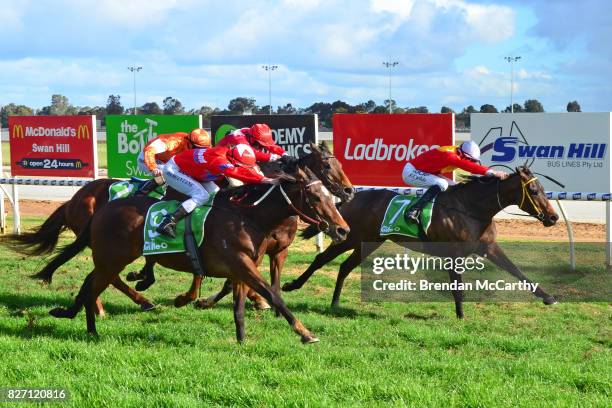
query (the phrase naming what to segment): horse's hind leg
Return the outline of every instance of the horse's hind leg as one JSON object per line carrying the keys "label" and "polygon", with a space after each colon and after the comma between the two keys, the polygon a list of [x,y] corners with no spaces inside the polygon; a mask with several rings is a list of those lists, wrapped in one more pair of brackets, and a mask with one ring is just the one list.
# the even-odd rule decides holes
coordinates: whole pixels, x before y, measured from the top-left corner
{"label": "horse's hind leg", "polygon": [[243,343],[245,336],[245,330],[244,319],[245,305],[246,295],[248,288],[243,282],[233,283],[234,317],[236,329],[236,336],[239,343]]}
{"label": "horse's hind leg", "polygon": [[57,318],[74,318],[83,307],[89,290],[89,285],[92,279],[93,271],[87,275],[76,297],[74,302],[71,306],[67,308],[59,307],[53,309],[49,311],[50,315]]}
{"label": "horse's hind leg", "polygon": [[190,289],[186,293],[179,295],[175,298],[174,303],[175,307],[181,307],[197,299],[198,295],[199,296],[201,284],[203,277],[193,273],[193,278],[192,283]]}
{"label": "horse's hind leg", "polygon": [[[499,245],[495,242],[487,245],[486,249],[484,251],[484,256],[496,265],[507,271],[521,281],[532,283],[518,268],[505,254]],[[545,292],[538,286],[534,294],[536,296],[542,299],[544,304],[549,305],[557,303],[555,298]]]}
{"label": "horse's hind leg", "polygon": [[97,333],[95,319],[95,308],[96,300],[100,295],[118,275],[119,271],[115,271],[107,270],[96,267],[92,273],[90,281],[83,285],[85,289],[85,297],[84,301],[86,312],[87,330],[89,334],[96,336],[99,335]]}
{"label": "horse's hind leg", "polygon": [[365,247],[367,251],[363,252],[361,246],[357,247],[353,252],[340,266],[332,301],[331,307],[338,307],[341,293],[345,279],[352,270],[360,263],[363,258],[368,256],[382,244],[381,241],[378,245],[370,244]]}
{"label": "horse's hind leg", "polygon": [[[454,296],[456,314],[457,318],[462,319],[464,318],[463,305],[462,303],[463,299],[463,290],[452,290],[453,298]],[[449,275],[451,283],[455,283],[459,287],[462,283],[462,275],[455,272],[456,271],[449,270]]]}
{"label": "horse's hind leg", "polygon": [[304,272],[297,278],[281,286],[283,291],[291,291],[299,289],[305,284],[315,271],[327,264],[341,254],[353,248],[353,243],[346,241],[329,246],[325,251],[317,255],[314,260],[305,272]]}
{"label": "horse's hind leg", "polygon": [[155,305],[146,298],[136,291],[131,288],[118,276],[112,281],[112,285],[131,299],[134,303],[138,304],[143,311],[148,311],[154,309]]}
{"label": "horse's hind leg", "polygon": [[139,274],[142,278],[135,286],[136,290],[143,291],[147,289],[155,283],[155,279],[154,270],[155,261],[150,260],[147,258],[145,258],[145,264]]}
{"label": "horse's hind leg", "polygon": [[216,294],[205,299],[200,299],[196,301],[195,306],[198,308],[207,309],[212,308],[224,297],[231,292],[233,287],[231,279],[226,279],[223,286],[220,291]]}

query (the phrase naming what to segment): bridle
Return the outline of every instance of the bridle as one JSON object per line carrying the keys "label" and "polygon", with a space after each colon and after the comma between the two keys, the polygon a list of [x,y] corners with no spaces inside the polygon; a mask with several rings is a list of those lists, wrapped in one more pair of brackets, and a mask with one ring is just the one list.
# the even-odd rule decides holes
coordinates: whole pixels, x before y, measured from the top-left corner
{"label": "bridle", "polygon": [[314,185],[322,183],[320,180],[315,180],[300,188],[300,202],[305,202],[315,215],[316,219],[311,217],[294,205],[292,201],[287,194],[281,184],[274,184],[259,198],[252,204],[243,204],[242,201],[246,198],[246,194],[240,197],[231,197],[230,200],[233,203],[246,208],[252,208],[257,206],[263,202],[272,192],[277,186],[280,190],[281,194],[290,208],[305,222],[311,224],[316,225],[320,231],[326,231],[329,227],[329,223],[319,217],[307,195],[304,195],[305,191]]}
{"label": "bridle", "polygon": [[[529,217],[534,217],[540,221],[543,222],[545,218],[545,213],[541,209],[539,205],[533,200],[532,195],[528,190],[528,186],[539,179],[535,176],[526,181],[521,180],[521,184],[522,196],[521,201],[518,206],[521,210],[525,201],[526,197],[530,203],[537,214],[534,215],[530,214],[526,214],[512,213],[505,210],[501,203],[500,192],[499,185],[500,187],[500,179],[498,179],[497,184],[497,199],[500,210],[510,215]],[[520,176],[521,175],[517,173]]]}

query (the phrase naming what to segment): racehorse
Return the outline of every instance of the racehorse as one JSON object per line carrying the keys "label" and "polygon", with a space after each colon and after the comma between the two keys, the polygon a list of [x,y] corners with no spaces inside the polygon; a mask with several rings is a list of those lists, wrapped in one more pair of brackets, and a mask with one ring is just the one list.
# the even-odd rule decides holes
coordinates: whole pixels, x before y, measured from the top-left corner
{"label": "racehorse", "polygon": [[[350,231],[348,226],[339,213],[329,192],[307,167],[304,171],[297,166],[288,166],[285,173],[280,175],[278,185],[261,184],[249,185],[218,193],[205,225],[205,240],[199,249],[208,276],[228,278],[232,280],[234,295],[234,314],[237,339],[240,343],[244,338],[244,306],[247,289],[251,288],[266,299],[288,322],[304,343],[317,342],[317,338],[296,319],[286,306],[281,298],[265,281],[255,266],[260,262],[266,251],[266,238],[274,228],[288,218],[297,215],[321,228],[336,242],[343,241]],[[96,212],[77,239],[62,250],[72,253],[91,247],[94,269],[86,278],[73,304],[67,308],[56,308],[50,311],[53,316],[63,318],[73,318],[85,306],[88,333],[97,335],[95,316],[95,300],[118,275],[128,265],[142,254],[145,217],[149,208],[157,200],[147,197],[132,197],[112,201]],[[146,256],[157,263],[175,270],[192,272],[191,262],[185,252]],[[235,197],[246,197],[258,203],[237,203]]]}
{"label": "racehorse", "polygon": [[[549,227],[556,223],[558,216],[548,200],[541,184],[527,166],[520,166],[505,181],[494,177],[470,177],[467,182],[450,187],[447,191],[439,194],[435,201],[430,225],[426,237],[428,242],[459,243],[455,256],[467,256],[474,253],[484,257],[520,280],[530,282],[528,278],[510,261],[496,241],[496,230],[492,218],[507,206],[518,205],[521,209],[539,220],[544,226]],[[294,280],[283,285],[283,291],[291,291],[301,288],[314,272],[343,253],[353,249],[353,252],[340,266],[331,305],[337,308],[344,281],[349,273],[387,239],[412,249],[427,252],[427,242],[399,235],[380,236],[380,227],[390,200],[397,194],[388,190],[371,190],[357,193],[352,201],[342,206],[339,211],[351,228],[351,232],[346,240],[339,244],[333,244],[317,256],[307,270]],[[454,298],[457,318],[463,318],[462,291],[457,290],[452,292]],[[555,299],[538,287],[534,294],[548,305],[556,303]],[[462,275],[450,269],[449,273],[451,281],[461,283]],[[309,226],[303,233],[304,238],[311,238],[316,232]],[[362,242],[373,243],[362,251]]]}
{"label": "racehorse", "polygon": [[[40,255],[50,252],[55,248],[61,233],[67,227],[77,235],[83,230],[95,212],[109,202],[108,190],[111,184],[120,180],[112,179],[98,179],[84,186],[76,192],[72,199],[62,205],[36,230],[19,235],[9,236],[7,240],[20,252],[35,255]],[[309,167],[331,192],[345,202],[353,198],[354,190],[350,182],[342,170],[340,162],[333,156],[325,142],[318,145],[310,144],[311,153],[302,157],[299,161],[300,166]],[[293,240],[297,230],[297,217],[285,221],[267,238],[268,242],[267,253],[270,258],[270,268],[271,280],[276,292],[280,292],[280,273],[287,254],[287,248]],[[136,290],[146,290],[154,281],[153,268],[155,264],[149,257],[140,273],[128,273],[128,280],[142,280],[136,284]],[[121,278],[117,278],[112,284],[145,310],[153,309],[154,305],[142,295],[129,287]],[[196,299],[199,294],[202,277],[195,274],[189,291],[175,298],[175,306],[180,307]],[[53,272],[76,254],[64,252],[52,260],[37,276],[49,282]],[[263,299],[253,292],[249,292],[249,296],[260,309],[268,307]],[[186,197],[168,187],[167,198],[181,200]],[[264,164],[262,168],[267,174],[279,170],[278,166]],[[227,293],[227,288],[231,288],[228,282],[220,293],[214,297],[217,301]],[[105,311],[99,298],[96,304],[97,313],[103,315]]]}

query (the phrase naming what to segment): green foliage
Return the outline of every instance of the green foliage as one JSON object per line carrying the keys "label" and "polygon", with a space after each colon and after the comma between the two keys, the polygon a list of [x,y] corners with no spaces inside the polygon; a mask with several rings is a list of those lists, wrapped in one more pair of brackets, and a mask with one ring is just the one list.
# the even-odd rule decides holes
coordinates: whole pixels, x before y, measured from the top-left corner
{"label": "green foliage", "polygon": [[185,110],[182,104],[178,99],[171,97],[166,97],[163,101],[163,114],[168,115],[175,115],[184,114]]}
{"label": "green foliage", "polygon": [[567,112],[581,112],[581,108],[580,104],[576,101],[572,101],[567,103]]}
{"label": "green foliage", "polygon": [[498,113],[498,111],[496,107],[490,104],[485,104],[480,107],[480,112],[483,113]]}
{"label": "green foliage", "polygon": [[106,109],[106,113],[112,115],[119,115],[123,114],[125,110],[120,100],[120,95],[109,95],[107,102]]}
{"label": "green foliage", "polygon": [[256,110],[255,98],[238,97],[231,100],[228,105],[228,110],[233,114],[242,114],[246,112],[252,112]]}
{"label": "green foliage", "polygon": [[140,114],[149,115],[158,115],[163,114],[162,110],[156,102],[148,102],[144,104],[139,108],[139,112]]}
{"label": "green foliage", "polygon": [[544,112],[544,109],[542,104],[536,99],[530,99],[525,101],[524,106],[524,111],[527,112],[534,112],[532,113]]}
{"label": "green foliage", "polygon": [[1,121],[2,127],[8,127],[8,116],[26,116],[35,114],[34,110],[24,105],[17,105],[13,103],[3,106],[1,110],[0,109]]}

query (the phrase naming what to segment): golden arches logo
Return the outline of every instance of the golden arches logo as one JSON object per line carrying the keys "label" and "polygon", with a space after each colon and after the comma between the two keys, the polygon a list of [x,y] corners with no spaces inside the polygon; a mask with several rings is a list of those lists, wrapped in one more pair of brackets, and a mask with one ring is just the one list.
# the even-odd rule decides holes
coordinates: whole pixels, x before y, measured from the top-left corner
{"label": "golden arches logo", "polygon": [[13,138],[24,138],[24,130],[22,125],[21,124],[17,124],[13,126],[11,134]]}
{"label": "golden arches logo", "polygon": [[79,125],[77,132],[77,139],[82,139],[80,138],[86,139],[90,139],[90,132],[88,127],[86,126],[88,125],[81,124],[83,125]]}

